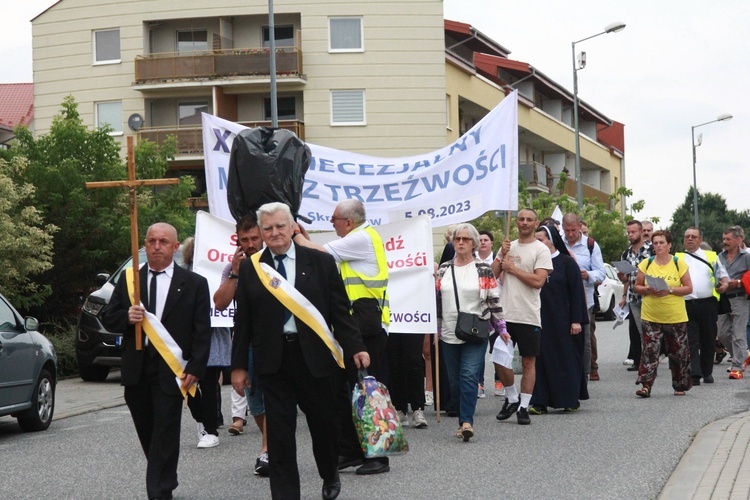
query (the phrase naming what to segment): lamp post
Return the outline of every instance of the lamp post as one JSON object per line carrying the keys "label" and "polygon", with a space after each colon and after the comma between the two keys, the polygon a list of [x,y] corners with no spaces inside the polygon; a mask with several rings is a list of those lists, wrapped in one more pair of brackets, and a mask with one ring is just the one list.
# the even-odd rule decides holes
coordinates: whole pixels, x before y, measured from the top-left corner
{"label": "lamp post", "polygon": [[721,114],[716,119],[697,125],[691,127],[692,145],[692,155],[693,177],[693,187],[694,221],[694,225],[697,229],[699,227],[698,204],[697,183],[696,168],[696,147],[700,146],[700,142],[696,146],[695,139],[695,129],[706,125],[722,121],[728,121],[734,117],[730,114]]}
{"label": "lamp post", "polygon": [[585,58],[580,68],[578,67],[576,59],[576,44],[604,34],[615,33],[623,30],[627,24],[620,22],[615,22],[605,27],[604,31],[577,41],[572,42],[573,81],[574,105],[575,150],[575,164],[577,191],[577,198],[578,208],[581,209],[583,205],[583,194],[581,174],[580,153],[580,135],[579,124],[578,101],[578,85],[577,72],[585,66]]}

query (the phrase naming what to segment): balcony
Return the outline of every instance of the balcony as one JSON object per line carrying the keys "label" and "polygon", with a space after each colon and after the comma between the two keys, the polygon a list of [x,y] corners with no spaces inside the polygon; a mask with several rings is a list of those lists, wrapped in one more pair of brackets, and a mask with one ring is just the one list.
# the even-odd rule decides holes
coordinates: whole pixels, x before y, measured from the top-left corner
{"label": "balcony", "polygon": [[[610,195],[607,193],[597,189],[584,183],[582,184],[583,198],[586,199],[591,199],[597,202],[604,204],[608,210],[613,210],[614,204],[610,199]],[[564,194],[565,194],[575,199],[577,198],[577,185],[575,179],[567,179],[565,185]]]}
{"label": "balcony", "polygon": [[[176,155],[203,155],[203,144],[202,127],[198,126],[175,126],[173,127],[161,127],[141,128],[138,132],[138,140],[147,140],[161,145],[169,135],[177,137],[177,150]],[[295,133],[300,139],[304,141],[305,134],[303,121],[297,120],[285,120],[278,122],[279,128],[289,130]],[[251,128],[260,127],[271,127],[271,121],[262,121],[260,122],[240,122],[241,125]]]}
{"label": "balcony", "polygon": [[[247,77],[270,76],[270,51],[266,48],[243,48],[184,53],[157,53],[137,56],[135,60],[135,85],[150,84],[167,81],[203,79],[217,79],[233,77]],[[276,75],[301,77],[302,73],[302,51],[296,47],[276,48]]]}
{"label": "balcony", "polygon": [[548,168],[543,164],[536,162],[519,165],[521,176],[527,184],[527,188],[531,195],[541,193],[550,194],[554,187],[554,179]]}

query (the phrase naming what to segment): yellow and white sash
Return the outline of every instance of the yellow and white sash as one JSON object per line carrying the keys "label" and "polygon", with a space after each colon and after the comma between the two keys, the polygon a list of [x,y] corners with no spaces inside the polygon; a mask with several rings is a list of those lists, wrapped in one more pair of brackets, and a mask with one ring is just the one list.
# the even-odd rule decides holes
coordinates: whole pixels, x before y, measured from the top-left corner
{"label": "yellow and white sash", "polygon": [[318,335],[331,352],[339,367],[344,368],[343,350],[328,327],[327,323],[319,311],[314,305],[271,266],[260,262],[261,252],[257,252],[251,256],[252,263],[262,283],[270,293],[296,317],[302,321]]}
{"label": "yellow and white sash", "polygon": [[[149,341],[154,347],[176,376],[176,382],[185,398],[187,393],[194,397],[196,393],[196,385],[194,384],[186,392],[182,387],[182,376],[187,365],[187,361],[183,359],[182,349],[176,342],[171,335],[156,316],[146,310],[144,319],[142,322],[142,327],[147,336]],[[133,275],[133,267],[126,269],[126,281],[131,304],[134,304]]]}

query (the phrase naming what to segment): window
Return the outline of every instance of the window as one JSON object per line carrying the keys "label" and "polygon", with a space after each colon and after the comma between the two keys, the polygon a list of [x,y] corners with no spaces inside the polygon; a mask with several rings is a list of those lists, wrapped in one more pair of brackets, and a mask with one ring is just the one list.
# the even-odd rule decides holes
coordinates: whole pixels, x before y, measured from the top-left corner
{"label": "window", "polygon": [[181,53],[185,52],[206,51],[208,50],[208,43],[207,30],[204,29],[200,30],[189,30],[177,31],[177,52]]}
{"label": "window", "polygon": [[[292,120],[296,119],[296,102],[294,96],[290,97],[277,97],[277,114],[279,120]],[[269,121],[271,120],[271,100],[270,97],[264,99],[264,120]]]}
{"label": "window", "polygon": [[4,301],[0,300],[0,331],[8,332],[17,330],[17,323],[16,318],[12,310]]}
{"label": "window", "polygon": [[[294,26],[290,25],[286,26],[274,26],[275,36],[275,43],[276,47],[294,47]],[[268,26],[263,26],[263,48],[270,47],[270,31]]]}
{"label": "window", "polygon": [[331,92],[331,125],[365,125],[365,98],[363,90],[335,90]]}
{"label": "window", "polygon": [[119,63],[121,58],[120,53],[120,33],[119,29],[110,29],[108,30],[94,31],[94,63]]}
{"label": "window", "polygon": [[364,51],[364,46],[362,24],[362,17],[333,17],[329,19],[329,52],[360,52]]}
{"label": "window", "polygon": [[112,134],[122,134],[123,130],[122,109],[122,101],[113,101],[111,102],[102,102],[96,103],[96,119],[97,127],[101,128],[108,125],[112,128]]}
{"label": "window", "polygon": [[202,121],[201,112],[209,113],[208,101],[198,101],[196,102],[187,102],[179,103],[179,125],[182,126],[201,125]]}

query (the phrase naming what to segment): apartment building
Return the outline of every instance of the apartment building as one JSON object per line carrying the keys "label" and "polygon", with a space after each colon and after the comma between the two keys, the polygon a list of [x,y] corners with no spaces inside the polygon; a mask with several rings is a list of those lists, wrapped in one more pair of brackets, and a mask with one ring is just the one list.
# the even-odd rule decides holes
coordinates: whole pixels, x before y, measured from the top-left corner
{"label": "apartment building", "polygon": [[[178,136],[179,154],[172,166],[175,174],[194,171],[199,182],[202,176],[201,111],[250,126],[270,125],[269,17],[267,0],[183,0],[179,2],[171,0],[61,0],[32,20],[35,92],[34,96],[36,131],[45,134],[65,95],[74,95],[84,122],[92,126],[110,125],[119,139],[131,135],[158,141],[170,134]],[[430,0],[368,2],[347,0],[274,0],[279,124],[310,142],[334,148],[384,156],[402,156],[437,149],[445,143],[445,76],[442,1]]]}
{"label": "apartment building", "polygon": [[[530,195],[554,192],[562,172],[566,171],[568,177],[564,189],[565,194],[576,198],[575,161],[575,139],[573,109],[573,94],[528,63],[509,59],[510,51],[468,24],[445,20],[446,89],[450,138],[458,137],[486,114],[507,93],[516,88],[519,92],[519,174],[525,180]],[[613,210],[624,206],[624,203],[610,203],[609,196],[624,184],[624,125],[612,120],[588,104],[579,100],[579,114],[581,173],[584,198],[600,201]]]}
{"label": "apartment building", "polygon": [[[436,150],[460,136],[515,88],[519,89],[519,139],[520,171],[531,193],[549,192],[564,169],[575,172],[572,94],[528,64],[508,59],[510,51],[467,24],[444,20],[442,0],[381,1],[333,0],[324,3],[307,0],[274,0],[279,126],[292,130],[309,143],[384,157],[406,156]],[[171,175],[193,174],[198,184],[196,196],[202,194],[203,147],[200,130],[201,111],[250,126],[270,125],[269,21],[267,0],[180,0],[118,0],[61,0],[32,20],[33,38],[35,131],[46,133],[65,96],[74,95],[83,121],[91,126],[109,125],[122,144],[128,134],[158,142],[170,135],[178,137],[178,155],[171,165]],[[623,183],[623,127],[583,102],[580,106],[583,195],[603,201]],[[575,181],[572,174],[565,192],[575,197]]]}

